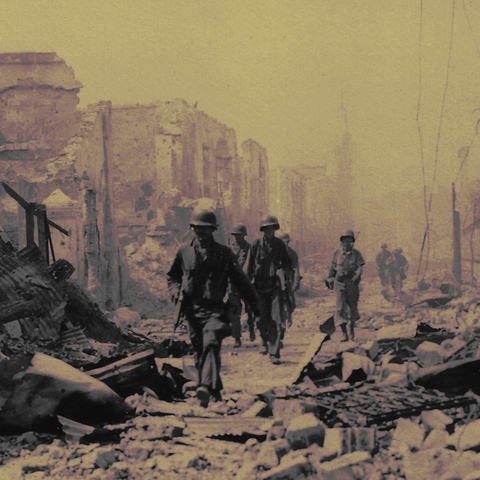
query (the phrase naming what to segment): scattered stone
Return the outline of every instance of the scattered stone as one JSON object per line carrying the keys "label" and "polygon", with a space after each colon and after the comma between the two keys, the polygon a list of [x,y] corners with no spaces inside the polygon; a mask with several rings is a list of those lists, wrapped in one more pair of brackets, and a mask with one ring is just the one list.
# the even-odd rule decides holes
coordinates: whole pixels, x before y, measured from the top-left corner
{"label": "scattered stone", "polygon": [[354,353],[344,352],[342,356],[343,363],[342,370],[342,380],[347,381],[355,371],[360,370],[364,372],[367,378],[368,378],[376,373],[376,366],[374,362],[370,359],[365,356],[353,354]]}
{"label": "scattered stone", "polygon": [[428,435],[424,441],[421,447],[422,450],[434,448],[441,449],[446,448],[449,442],[449,434],[444,430],[432,430]]}
{"label": "scattered stone", "polygon": [[314,443],[323,446],[326,428],[324,424],[317,419],[312,413],[308,413],[299,417],[294,418],[290,423],[286,433],[286,438],[291,448],[295,450],[308,447]]}
{"label": "scattered stone", "polygon": [[[281,441],[283,440],[278,440],[271,442],[266,442],[262,443],[259,453],[256,460],[257,468],[270,469],[276,467],[279,463],[279,457],[277,454],[275,442]],[[288,448],[288,441],[287,443],[287,450]]]}
{"label": "scattered stone", "polygon": [[351,467],[354,465],[370,460],[372,456],[367,452],[356,452],[344,455],[331,461],[315,465],[318,472],[318,478],[323,480],[350,479],[354,480],[354,476]]}
{"label": "scattered stone", "polygon": [[96,459],[95,464],[98,468],[107,469],[111,466],[117,461],[117,457],[116,452],[112,449],[113,450],[104,451],[98,454],[97,458]]}
{"label": "scattered stone", "polygon": [[414,452],[406,451],[403,464],[407,480],[421,480],[441,478],[444,473],[446,473],[450,466],[460,455],[459,453],[451,450],[444,449],[440,450],[434,448],[427,450],[422,450],[418,452]]}
{"label": "scattered stone", "polygon": [[319,408],[315,402],[292,398],[286,399],[282,399],[276,398],[273,404],[273,417],[276,419],[281,419],[287,428],[292,419],[308,413],[318,414]]}
{"label": "scattered stone", "polygon": [[467,424],[466,424],[462,430],[461,434],[458,436],[457,449],[462,451],[470,449],[476,447],[480,446],[480,420],[476,420],[472,422]]}
{"label": "scattered stone", "polygon": [[243,417],[250,417],[248,418],[259,416],[266,416],[265,414],[269,411],[269,407],[268,406],[265,402],[259,402],[261,401],[257,402],[251,407],[243,413],[240,415]]}
{"label": "scattered stone", "polygon": [[377,449],[378,445],[376,433],[376,429],[362,428],[334,428],[326,430],[325,435],[324,446],[327,451],[334,452],[339,456],[358,451],[363,451],[372,452]]}
{"label": "scattered stone", "polygon": [[422,412],[420,416],[422,423],[430,429],[435,430],[445,430],[446,426],[452,424],[453,420],[448,416],[439,410],[428,410]]}
{"label": "scattered stone", "polygon": [[406,450],[414,448],[419,449],[423,442],[425,435],[425,430],[422,426],[407,419],[399,418],[393,437],[390,449],[393,452],[404,453]]}
{"label": "scattered stone", "polygon": [[286,429],[284,425],[283,420],[276,420],[273,425],[272,425],[268,431],[267,436],[267,441],[272,441],[278,439],[284,438],[285,437]]}
{"label": "scattered stone", "polygon": [[416,355],[419,362],[425,368],[443,363],[444,358],[445,354],[444,349],[440,345],[431,342],[425,341],[417,347],[416,351]]}
{"label": "scattered stone", "polygon": [[274,468],[256,478],[259,480],[298,480],[307,479],[316,474],[316,470],[306,457],[301,456],[293,460],[282,462],[278,467]]}

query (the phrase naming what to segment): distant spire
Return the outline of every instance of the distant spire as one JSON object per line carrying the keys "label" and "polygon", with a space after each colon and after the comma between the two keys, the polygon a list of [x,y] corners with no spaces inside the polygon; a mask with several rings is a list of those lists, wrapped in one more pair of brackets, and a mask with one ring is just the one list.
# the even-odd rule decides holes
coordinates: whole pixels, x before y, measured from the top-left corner
{"label": "distant spire", "polygon": [[341,109],[342,109],[344,114],[344,118],[345,130],[348,131],[348,119],[347,110],[345,106],[344,99],[344,93],[342,89],[341,96]]}

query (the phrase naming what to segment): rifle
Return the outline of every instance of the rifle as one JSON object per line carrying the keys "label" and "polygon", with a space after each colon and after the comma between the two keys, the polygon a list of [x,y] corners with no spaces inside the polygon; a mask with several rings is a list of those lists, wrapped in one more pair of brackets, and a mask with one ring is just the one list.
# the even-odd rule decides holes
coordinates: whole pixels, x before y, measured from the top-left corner
{"label": "rifle", "polygon": [[174,337],[176,330],[180,325],[181,321],[181,312],[183,301],[183,293],[181,287],[180,289],[175,308],[174,319],[174,327],[172,335],[170,339],[169,347],[169,351],[170,350],[173,344]]}

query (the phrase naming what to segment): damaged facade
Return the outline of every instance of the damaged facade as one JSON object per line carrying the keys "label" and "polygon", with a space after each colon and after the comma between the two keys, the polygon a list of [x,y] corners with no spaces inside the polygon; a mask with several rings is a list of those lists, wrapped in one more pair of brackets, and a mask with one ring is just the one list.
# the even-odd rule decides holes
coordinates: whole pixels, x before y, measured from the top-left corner
{"label": "damaged facade", "polygon": [[234,222],[246,222],[251,229],[257,229],[261,217],[267,210],[267,181],[268,161],[265,149],[250,139],[243,143],[239,155],[235,131],[181,100],[143,106],[133,106],[117,107],[113,109],[112,118],[114,141],[115,171],[114,178],[118,225],[122,234],[141,235],[148,231],[170,231],[177,240],[181,240],[187,229],[191,212],[201,199],[220,214],[225,230],[231,229]]}
{"label": "damaged facade", "polygon": [[[215,210],[221,222],[216,237],[224,244],[230,241],[229,231],[237,222],[246,224],[250,241],[259,235],[259,223],[266,214],[277,215],[284,230],[294,232],[294,245],[302,254],[313,253],[324,247],[323,228],[332,221],[338,221],[337,211],[325,216],[325,205],[333,204],[328,194],[333,188],[322,170],[313,172],[290,168],[275,172],[269,167],[266,149],[250,138],[238,147],[235,131],[182,100],[132,106],[112,106],[110,102],[101,102],[82,111],[77,108],[81,84],[75,80],[73,70],[53,53],[0,54],[0,66],[2,70],[0,130],[0,167],[5,181],[26,200],[44,204],[51,219],[69,231],[69,237],[54,231],[52,238],[57,256],[68,260],[76,269],[73,276],[81,286],[87,288],[104,308],[118,307],[128,286],[126,267],[122,271],[124,247],[136,241],[141,246],[149,237],[160,246],[174,246],[188,238],[189,217],[194,208],[206,207]],[[17,249],[25,244],[24,211],[11,197],[1,192],[1,226]]]}
{"label": "damaged facade", "polygon": [[[88,288],[105,308],[118,305],[120,297],[120,283],[117,240],[113,218],[111,196],[112,187],[110,173],[112,158],[110,103],[102,103],[81,114],[77,109],[79,91],[82,86],[74,77],[73,70],[53,53],[0,54],[0,67],[2,71],[0,128],[1,136],[0,166],[3,179],[27,201],[42,202],[48,207],[48,217],[66,226],[69,237],[55,231],[52,236],[57,256],[69,261],[76,269],[74,276],[82,286]],[[1,197],[1,225],[15,246],[22,248],[25,244],[25,210],[3,191]]]}

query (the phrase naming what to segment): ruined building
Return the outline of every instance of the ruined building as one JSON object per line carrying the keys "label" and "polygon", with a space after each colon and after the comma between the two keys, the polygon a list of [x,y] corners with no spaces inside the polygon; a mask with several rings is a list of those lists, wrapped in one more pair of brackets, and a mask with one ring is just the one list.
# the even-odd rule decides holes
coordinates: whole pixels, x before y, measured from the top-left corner
{"label": "ruined building", "polygon": [[[73,70],[53,53],[0,54],[0,103],[0,167],[3,180],[27,201],[46,204],[49,218],[70,232],[68,237],[57,231],[51,231],[57,257],[67,259],[76,269],[73,278],[96,295],[100,305],[109,308],[119,304],[120,294],[119,254],[113,214],[111,169],[112,165],[111,120],[111,105],[105,102],[80,113],[77,108],[81,84],[75,80]],[[24,209],[1,189],[0,196],[0,225],[17,248],[25,246]]]}
{"label": "ruined building", "polygon": [[[266,151],[250,139],[242,145],[243,156],[238,155],[235,131],[181,100],[142,106],[126,106],[113,108],[112,114],[115,166],[114,177],[117,222],[122,234],[139,234],[155,231],[170,231],[179,242],[188,228],[188,220],[193,209],[200,204],[216,209],[226,231],[236,222],[249,218],[256,222],[262,211],[266,211],[266,172],[268,167]],[[257,206],[253,215],[252,203]]]}
{"label": "ruined building", "polygon": [[[57,258],[65,258],[76,268],[73,278],[92,293],[103,308],[116,308],[121,302],[127,275],[122,249],[132,241],[144,242],[148,235],[163,244],[176,246],[188,233],[188,222],[193,209],[202,206],[216,210],[221,224],[218,239],[226,243],[230,238],[229,231],[235,222],[245,222],[255,237],[261,217],[268,211],[268,161],[265,149],[252,140],[245,141],[238,153],[235,131],[181,100],[138,106],[112,107],[111,102],[101,102],[82,111],[77,108],[81,84],[75,80],[73,70],[53,53],[0,54],[0,166],[3,180],[26,201],[46,205],[48,218],[67,229],[69,236],[52,230],[52,239]],[[0,188],[1,226],[17,249],[25,245],[25,214],[22,206]]]}

